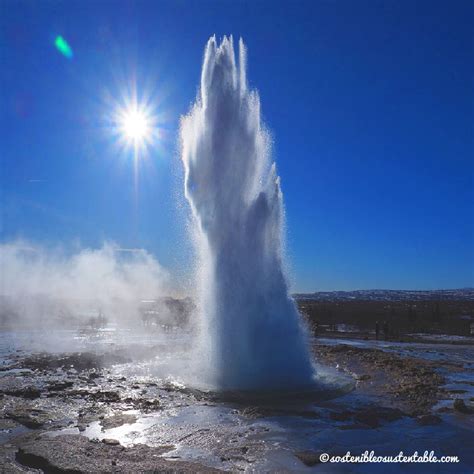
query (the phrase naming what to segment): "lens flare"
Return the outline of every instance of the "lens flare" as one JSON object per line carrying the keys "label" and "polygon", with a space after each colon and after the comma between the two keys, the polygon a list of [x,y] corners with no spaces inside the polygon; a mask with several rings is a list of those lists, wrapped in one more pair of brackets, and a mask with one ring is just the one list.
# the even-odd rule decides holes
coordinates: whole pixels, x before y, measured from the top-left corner
{"label": "lens flare", "polygon": [[71,48],[65,39],[61,36],[57,36],[55,40],[55,45],[59,52],[69,59],[73,58],[73,53]]}

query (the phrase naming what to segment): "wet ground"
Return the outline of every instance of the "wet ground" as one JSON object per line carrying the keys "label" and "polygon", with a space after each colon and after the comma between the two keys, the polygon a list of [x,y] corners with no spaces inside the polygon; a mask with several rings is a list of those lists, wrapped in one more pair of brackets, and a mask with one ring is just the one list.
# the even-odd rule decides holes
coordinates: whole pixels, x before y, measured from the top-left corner
{"label": "wet ground", "polygon": [[242,397],[238,394],[220,394],[194,389],[187,355],[189,336],[178,332],[158,335],[151,330],[141,334],[110,329],[99,331],[0,332],[0,458],[3,472],[129,472],[152,471],[208,472],[214,470],[268,472],[380,472],[381,464],[333,464],[320,462],[320,453],[333,455],[358,454],[373,450],[378,455],[432,451],[437,455],[459,456],[458,464],[383,464],[385,472],[472,472],[474,465],[472,442],[474,438],[474,346],[470,344],[385,342],[330,338],[314,340],[312,346],[319,374],[328,387],[327,391],[301,394],[295,393],[285,397]]}

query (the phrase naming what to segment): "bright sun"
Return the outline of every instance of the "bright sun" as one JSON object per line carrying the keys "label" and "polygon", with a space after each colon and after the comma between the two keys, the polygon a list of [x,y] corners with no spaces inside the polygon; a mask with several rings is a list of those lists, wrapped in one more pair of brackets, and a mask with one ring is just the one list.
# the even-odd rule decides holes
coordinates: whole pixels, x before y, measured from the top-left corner
{"label": "bright sun", "polygon": [[135,143],[139,143],[148,140],[150,133],[150,124],[146,114],[137,109],[128,109],[122,114],[120,122],[120,129],[125,138]]}
{"label": "bright sun", "polygon": [[128,151],[133,150],[133,155],[135,159],[144,158],[148,155],[149,149],[157,146],[161,136],[160,127],[160,117],[156,115],[156,108],[150,99],[137,100],[135,92],[131,98],[123,97],[120,103],[118,101],[110,110],[110,124],[112,133],[120,149],[129,155]]}

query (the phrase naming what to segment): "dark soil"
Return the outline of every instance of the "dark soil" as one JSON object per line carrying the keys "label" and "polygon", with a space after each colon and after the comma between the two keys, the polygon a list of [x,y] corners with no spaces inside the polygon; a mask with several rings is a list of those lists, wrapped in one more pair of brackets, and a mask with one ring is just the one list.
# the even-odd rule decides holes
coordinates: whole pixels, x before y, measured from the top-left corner
{"label": "dark soil", "polygon": [[[361,348],[341,344],[336,346],[316,345],[313,350],[318,360],[346,371],[354,375],[357,381],[360,390],[369,392],[381,392],[390,398],[394,406],[414,416],[429,413],[430,409],[445,392],[441,387],[445,380],[436,370],[436,364],[413,358],[403,357],[377,349]],[[457,368],[450,367],[450,371]]]}

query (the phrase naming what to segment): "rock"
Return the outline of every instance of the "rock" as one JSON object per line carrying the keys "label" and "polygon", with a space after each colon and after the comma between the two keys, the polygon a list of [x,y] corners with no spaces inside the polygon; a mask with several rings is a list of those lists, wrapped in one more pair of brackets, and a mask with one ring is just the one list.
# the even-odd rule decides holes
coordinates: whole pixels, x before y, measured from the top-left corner
{"label": "rock", "polygon": [[363,374],[356,376],[356,380],[361,381],[365,381],[371,379],[371,375],[367,374]]}
{"label": "rock", "polygon": [[143,410],[147,412],[151,411],[158,410],[161,408],[160,401],[157,399],[154,399],[150,400],[142,400],[144,401],[138,400],[134,400],[138,402],[138,406]]}
{"label": "rock", "polygon": [[322,453],[322,452],[308,450],[304,451],[300,451],[295,453],[295,456],[304,464],[309,467],[315,466],[317,464],[321,463],[320,457]]}
{"label": "rock", "polygon": [[[73,474],[87,472],[163,472],[172,473],[221,472],[215,469],[195,463],[176,460],[170,461],[160,457],[164,452],[169,451],[169,447],[152,447],[138,444],[128,448],[118,445],[115,439],[111,444],[104,442],[94,442],[81,435],[61,435],[53,438],[47,437],[26,437],[19,441],[15,459],[22,466],[39,469],[47,473],[64,473]],[[119,471],[115,468],[111,468],[113,459],[119,467]]]}
{"label": "rock", "polygon": [[11,396],[19,397],[27,399],[35,399],[41,397],[41,391],[34,387],[29,386],[27,387],[19,388],[17,389],[5,390],[4,393]]}
{"label": "rock", "polygon": [[27,473],[40,472],[36,471],[28,470],[24,467],[20,465],[15,461],[15,457],[17,450],[13,445],[9,444],[0,445],[0,472],[7,474],[23,474]]}
{"label": "rock", "polygon": [[[319,419],[321,416],[318,412],[306,410],[304,411],[295,411],[294,415],[299,416],[308,419]],[[290,411],[290,415],[291,417],[291,413]]]}
{"label": "rock", "polygon": [[240,410],[240,415],[248,419],[256,419],[265,416],[264,411],[265,410],[260,409],[260,407],[253,406],[249,406]]}
{"label": "rock", "polygon": [[338,426],[338,429],[345,430],[355,430],[366,429],[370,429],[371,427],[365,424],[359,423],[355,423],[351,424]]}
{"label": "rock", "polygon": [[426,415],[418,416],[417,421],[421,426],[429,426],[438,424],[442,422],[442,420],[439,416],[435,415],[430,414]]}
{"label": "rock", "polygon": [[101,425],[103,430],[114,428],[121,426],[125,424],[134,424],[137,420],[137,416],[130,414],[117,414],[112,416],[105,418],[100,421],[100,425]]}
{"label": "rock", "polygon": [[474,409],[470,407],[466,406],[466,405],[463,399],[455,399],[453,404],[453,408],[457,411],[464,414],[472,414],[474,413]]}
{"label": "rock", "polygon": [[360,423],[362,423],[372,428],[376,428],[380,426],[382,421],[386,421],[390,422],[395,421],[406,415],[400,410],[386,407],[371,407],[355,414],[354,420]]}
{"label": "rock", "polygon": [[67,374],[75,374],[82,371],[94,369],[100,369],[105,366],[115,364],[131,362],[129,358],[117,353],[110,353],[101,355],[85,352],[84,353],[62,354],[48,354],[46,353],[33,355],[22,360],[20,367],[33,369],[48,370],[60,368],[67,370]]}
{"label": "rock", "polygon": [[69,381],[65,381],[63,382],[59,382],[51,383],[48,387],[48,391],[62,391],[73,386],[73,382]]}
{"label": "rock", "polygon": [[102,443],[103,443],[107,445],[113,446],[120,445],[120,442],[118,440],[109,438],[104,438],[103,440],[102,438]]}
{"label": "rock", "polygon": [[5,432],[9,430],[11,430],[17,427],[19,425],[18,424],[15,420],[7,418],[0,418],[0,431],[4,431]]}
{"label": "rock", "polygon": [[347,411],[344,411],[340,412],[331,412],[329,415],[330,418],[335,421],[346,421],[352,417],[353,413],[354,412]]}
{"label": "rock", "polygon": [[30,429],[37,429],[42,428],[44,424],[50,420],[49,414],[42,410],[37,409],[19,408],[6,411],[6,417],[15,421]]}
{"label": "rock", "polygon": [[354,418],[355,420],[372,428],[376,428],[380,426],[380,424],[379,417],[375,413],[371,411],[366,411],[368,412],[364,412],[356,414]]}
{"label": "rock", "polygon": [[118,392],[112,391],[100,391],[100,390],[96,392],[89,392],[89,395],[93,400],[105,402],[119,402],[120,400],[120,396]]}

